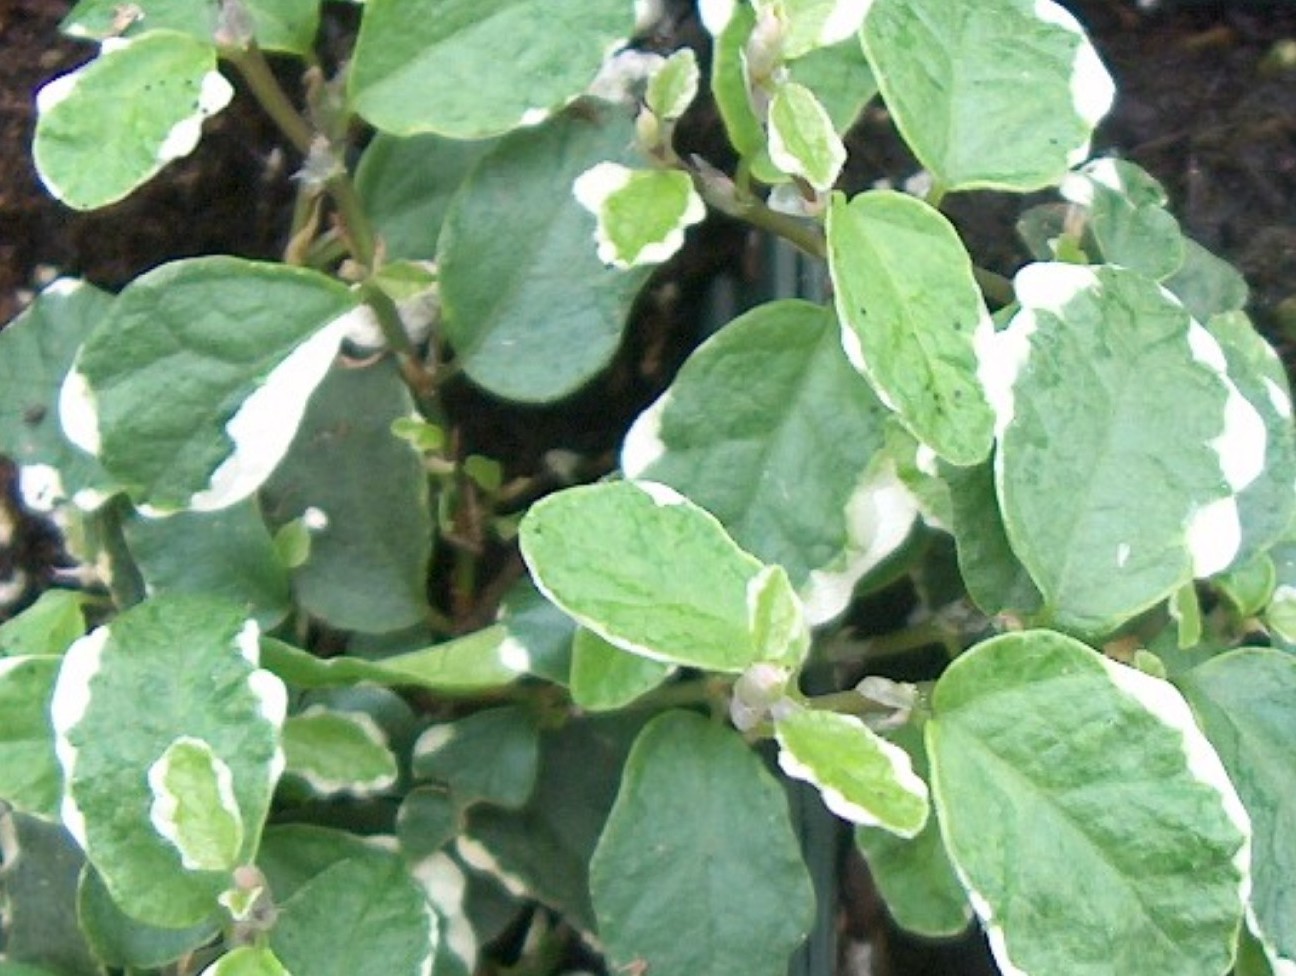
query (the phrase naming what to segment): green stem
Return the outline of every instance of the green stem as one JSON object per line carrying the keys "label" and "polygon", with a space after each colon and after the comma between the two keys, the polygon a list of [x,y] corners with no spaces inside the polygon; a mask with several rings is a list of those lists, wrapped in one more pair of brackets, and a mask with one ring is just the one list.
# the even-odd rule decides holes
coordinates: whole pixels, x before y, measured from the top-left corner
{"label": "green stem", "polygon": [[696,189],[708,205],[725,214],[784,238],[803,251],[822,260],[827,258],[826,240],[820,228],[799,218],[774,211],[755,197],[740,199],[733,183],[716,171],[706,168],[689,169]]}
{"label": "green stem", "polygon": [[326,187],[338,208],[345,234],[350,242],[353,258],[368,270],[376,270],[377,248],[377,239],[371,222],[361,202],[348,173],[343,170],[329,178]]}
{"label": "green stem", "polygon": [[261,106],[296,149],[304,155],[310,153],[315,134],[311,127],[292,104],[275,77],[264,55],[255,43],[251,43],[245,48],[226,48],[221,51],[222,56],[236,68]]}

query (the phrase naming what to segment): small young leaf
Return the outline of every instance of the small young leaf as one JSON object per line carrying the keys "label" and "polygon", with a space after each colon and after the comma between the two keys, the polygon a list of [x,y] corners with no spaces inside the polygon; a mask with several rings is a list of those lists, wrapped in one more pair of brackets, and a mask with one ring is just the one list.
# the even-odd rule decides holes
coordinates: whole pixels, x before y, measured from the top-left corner
{"label": "small young leaf", "polygon": [[236,947],[201,972],[200,976],[292,976],[269,948],[245,945]]}
{"label": "small young leaf", "polygon": [[366,7],[347,84],[357,112],[381,131],[403,135],[429,131],[459,139],[479,139],[542,121],[579,95],[595,76],[606,54],[622,45],[633,31],[633,8],[622,0],[370,0]]}
{"label": "small young leaf", "polygon": [[710,5],[723,11],[723,18],[718,19],[704,3],[702,10],[703,23],[714,38],[714,45],[710,81],[711,91],[730,141],[741,157],[752,157],[764,148],[766,139],[764,129],[751,104],[745,62],[745,50],[755,24],[755,13],[749,5],[727,1]]}
{"label": "small young leaf", "polygon": [[595,237],[598,244],[598,257],[606,264],[622,269],[661,263],[682,247],[685,228],[703,220],[705,208],[686,173],[668,170],[634,170],[613,162],[602,162],[579,175],[572,186],[577,201],[598,219]]}
{"label": "small young leaf", "polygon": [[1296,657],[1271,649],[1242,648],[1214,658],[1178,677],[1178,682],[1225,766],[1249,814],[1254,833],[1252,866],[1253,882],[1248,911],[1248,923],[1259,938],[1276,973],[1285,973],[1296,969],[1296,891],[1290,881],[1296,874],[1296,851],[1290,842],[1296,815],[1296,713]]}
{"label": "small young leaf", "polygon": [[675,671],[674,666],[626,652],[589,630],[581,628],[573,641],[570,686],[573,701],[584,710],[592,712],[619,709],[659,686]]}
{"label": "small young leaf", "polygon": [[831,203],[827,223],[829,259],[843,343],[850,359],[913,434],[954,465],[976,464],[989,454],[994,416],[977,379],[977,348],[994,329],[974,277],[971,261],[952,225],[937,210],[915,198],[891,191],[870,191],[847,201],[838,194]]}
{"label": "small young leaf", "polygon": [[[221,5],[204,0],[141,0],[125,6],[118,0],[81,0],[61,23],[61,29],[72,37],[102,40],[118,35],[123,6],[132,7],[138,12],[120,35],[130,37],[149,31],[172,30],[183,32],[204,43],[212,43]],[[319,22],[319,0],[239,0],[250,16],[257,45],[266,51],[280,51],[303,55],[311,50]]]}
{"label": "small young leaf", "polygon": [[342,793],[361,797],[384,791],[395,783],[398,769],[385,734],[372,718],[363,712],[335,711],[313,705],[300,715],[289,717],[284,723],[283,744],[286,761],[285,772],[303,779],[313,792],[324,796]]}
{"label": "small young leaf", "polygon": [[948,189],[981,187],[1025,191],[1057,184],[1069,168],[1088,156],[1091,132],[1113,103],[1114,84],[1074,16],[1052,0],[984,0],[951,8],[947,0],[874,0],[864,24],[861,39],[887,105],[907,143],[940,185]]}
{"label": "small young leaf", "polygon": [[539,749],[538,731],[532,718],[524,710],[508,707],[485,710],[453,722],[434,725],[422,734],[414,747],[412,766],[415,777],[444,784],[460,810],[476,803],[486,803],[510,809],[521,808],[531,795],[536,780]]}
{"label": "small young leaf", "polygon": [[748,593],[763,564],[737,546],[712,516],[662,484],[650,482],[613,482],[564,490],[532,506],[521,526],[522,554],[540,591],[577,621],[620,648],[667,663],[738,673],[759,658],[750,623]]}
{"label": "small young leaf", "polygon": [[47,84],[37,94],[38,121],[32,150],[37,172],[50,193],[69,206],[82,210],[98,208],[122,199],[171,161],[188,155],[198,145],[203,121],[225,107],[234,90],[217,69],[214,47],[182,34],[155,30],[132,40],[119,40],[86,65]]}
{"label": "small young leaf", "polygon": [[913,771],[908,754],[874,733],[857,717],[830,712],[799,709],[775,721],[775,734],[780,747],[779,766],[788,776],[813,784],[820,792],[828,809],[852,823],[883,828],[903,838],[912,838],[922,829],[928,817],[927,787]]}
{"label": "small young leaf", "polygon": [[782,23],[781,54],[789,60],[797,59],[818,49],[851,39],[856,35],[870,6],[870,0],[755,0],[754,7],[763,15],[775,15]]}
{"label": "small young leaf", "polygon": [[835,183],[846,160],[846,151],[827,112],[808,88],[794,82],[787,82],[779,87],[771,102],[769,112],[769,154],[774,165],[789,175],[800,177],[819,191],[827,191]]}
{"label": "small young leaf", "polygon": [[1159,280],[1168,278],[1180,268],[1184,261],[1185,244],[1178,222],[1165,208],[1168,199],[1163,188],[1155,179],[1135,164],[1122,159],[1100,158],[1067,175],[1059,190],[1067,201],[1090,210],[1090,230],[1104,261],[1127,267]]}
{"label": "small young leaf", "polygon": [[1214,976],[1228,969],[1248,881],[1250,825],[1219,758],[1198,728],[1186,703],[1168,683],[1107,660],[1073,638],[1049,631],[1027,631],[999,636],[964,653],[941,675],[932,697],[933,716],[925,727],[932,791],[946,845],[1003,972],[1067,976],[1083,970],[1151,976]]}
{"label": "small young leaf", "polygon": [[645,104],[662,121],[675,121],[681,117],[698,94],[699,74],[696,56],[692,48],[682,48],[671,55],[649,81],[645,95]]}
{"label": "small young leaf", "polygon": [[61,390],[60,411],[65,431],[75,444],[99,456],[106,469],[126,486],[135,501],[162,511],[189,508],[205,512],[230,506],[253,493],[281,461],[304,413],[308,397],[324,377],[345,334],[356,300],[345,286],[321,274],[303,269],[217,256],[170,262],[128,284],[87,340]]}
{"label": "small young leaf", "polygon": [[[813,912],[813,889],[790,824],[786,795],[737,735],[694,714],[676,711],[661,715],[643,729],[629,757],[621,787],[591,864],[591,885],[599,931],[612,967],[645,965],[654,972],[716,976],[739,972],[753,976],[782,976],[787,970],[787,958],[808,932]],[[741,899],[742,913],[731,911],[737,897]]]}
{"label": "small young leaf", "polygon": [[230,871],[236,866],[243,846],[244,826],[233,789],[232,773],[229,766],[215,754],[207,741],[189,736],[180,736],[172,742],[148,771],[148,782],[154,798],[150,808],[150,820],[159,834],[174,846],[180,855],[182,866],[189,871]]}
{"label": "small young leaf", "polygon": [[1184,260],[1179,270],[1163,283],[1179,299],[1197,322],[1209,323],[1213,316],[1242,311],[1249,301],[1249,290],[1245,280],[1236,268],[1190,238],[1184,238]]}

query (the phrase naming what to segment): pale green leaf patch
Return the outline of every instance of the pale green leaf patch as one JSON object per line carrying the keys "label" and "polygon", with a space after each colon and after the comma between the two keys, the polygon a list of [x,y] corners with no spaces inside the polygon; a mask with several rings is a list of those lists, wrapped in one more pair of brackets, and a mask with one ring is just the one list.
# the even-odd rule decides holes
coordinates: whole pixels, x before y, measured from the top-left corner
{"label": "pale green leaf patch", "polygon": [[686,173],[670,170],[634,170],[614,162],[602,162],[581,174],[573,183],[573,193],[577,201],[598,219],[595,235],[599,257],[604,263],[621,269],[661,263],[682,247],[685,229],[705,218],[705,206]]}
{"label": "pale green leaf patch", "polygon": [[759,14],[777,19],[781,26],[780,47],[782,55],[790,61],[808,54],[816,49],[833,45],[853,37],[861,26],[873,0],[755,0],[755,7]]}
{"label": "pale green leaf patch", "polygon": [[[749,602],[752,583],[762,573],[762,563],[736,545],[713,516],[660,483],[622,481],[579,487],[549,496],[532,507],[521,524],[521,551],[539,590],[578,622],[621,649],[663,662],[732,673],[740,672],[771,649],[756,645]],[[774,651],[781,659],[787,650]]]}
{"label": "pale green leaf patch", "polygon": [[1003,972],[1064,976],[1080,971],[1170,976],[1219,974],[1230,967],[1233,941],[1249,887],[1250,829],[1248,817],[1216,753],[1198,728],[1185,701],[1168,683],[1106,659],[1072,638],[1051,631],[1026,631],[987,640],[955,660],[937,683],[925,732],[932,770],[931,788],[947,848]]}
{"label": "pale green leaf patch", "polygon": [[674,666],[624,651],[588,629],[581,628],[573,639],[570,688],[573,700],[580,708],[593,712],[614,710],[625,706],[659,686],[676,670]]}
{"label": "pale green leaf patch", "polygon": [[222,956],[215,962],[203,970],[201,976],[292,976],[269,948],[256,946],[239,946]]}
{"label": "pale green leaf patch", "polygon": [[827,222],[829,260],[844,348],[851,361],[916,438],[953,464],[972,465],[989,455],[995,418],[977,377],[978,349],[995,330],[974,277],[971,260],[952,225],[935,209],[916,198],[890,191],[869,191],[848,201],[838,194],[830,204]]}
{"label": "pale green leaf patch", "polygon": [[645,94],[645,104],[662,121],[674,121],[680,118],[696,98],[699,84],[699,72],[695,52],[690,48],[682,48],[672,54],[650,78]]}
{"label": "pale green leaf patch", "polygon": [[[676,711],[659,716],[642,730],[627,761],[621,787],[591,863],[590,884],[600,935],[613,968],[645,963],[652,972],[718,976],[740,972],[754,976],[782,976],[787,970],[787,957],[807,933],[813,912],[813,890],[789,820],[786,794],[736,734],[695,714]],[[730,910],[740,892],[744,911]]]}
{"label": "pale green leaf patch", "polygon": [[800,708],[775,720],[775,735],[780,747],[779,766],[789,777],[810,783],[819,790],[828,809],[854,824],[880,827],[906,839],[916,836],[928,819],[927,785],[914,773],[908,753],[877,735],[855,716]]}
{"label": "pale green leaf patch", "polygon": [[86,599],[82,593],[65,590],[52,589],[45,592],[29,607],[0,625],[0,656],[46,656],[63,654],[71,644],[85,633],[85,619],[83,609]]}
{"label": "pale green leaf patch", "polygon": [[1088,155],[1092,131],[1111,107],[1115,85],[1076,19],[1053,0],[986,0],[973,4],[950,5],[946,0],[874,0],[860,35],[885,101],[907,143],[940,185],[948,189],[991,188],[1024,192],[1054,185]]}
{"label": "pale green leaf patch", "polygon": [[335,711],[316,705],[286,720],[283,729],[283,745],[286,761],[285,772],[303,779],[313,792],[326,796],[342,793],[360,797],[382,792],[395,784],[398,772],[396,761],[384,733],[371,716],[363,712]]}
{"label": "pale green leaf patch", "polygon": [[633,4],[618,0],[368,0],[348,80],[349,92],[358,113],[380,130],[401,135],[430,132],[461,139],[479,139],[540,122],[578,96],[592,80],[607,53],[621,46],[634,30]]}
{"label": "pale green leaf patch", "polygon": [[37,171],[48,190],[59,200],[76,209],[93,209],[120,200],[157,173],[168,162],[188,155],[198,144],[204,120],[227,106],[234,88],[216,69],[215,48],[180,33],[159,30],[130,40],[114,40],[91,63],[46,84],[37,94],[38,119],[33,150]]}
{"label": "pale green leaf patch", "polygon": [[[312,393],[328,371],[357,306],[348,288],[321,274],[303,269],[218,256],[177,261],[148,272],[127,286],[83,346],[60,394],[60,413],[65,432],[76,445],[99,457],[105,468],[127,488],[135,502],[158,514],[185,508],[207,512],[235,504],[259,488],[285,455]],[[180,401],[170,394],[179,387],[187,392]],[[155,409],[163,401],[171,405],[166,411]]]}
{"label": "pale green leaf patch", "polygon": [[[139,0],[132,4],[124,4],[117,0],[81,0],[59,26],[69,36],[104,41],[116,36],[132,37],[148,32],[163,30],[181,31],[201,42],[211,44],[220,18],[218,5],[205,0]],[[266,51],[284,51],[305,55],[311,48],[319,22],[319,0],[240,0],[249,15],[257,45]],[[128,19],[123,17],[123,7],[133,7],[138,15]]]}
{"label": "pale green leaf patch", "polygon": [[747,599],[749,627],[758,661],[782,664],[794,667],[799,666],[809,652],[811,637],[803,606],[793,587],[785,569],[778,565],[766,565],[747,583]]}
{"label": "pale green leaf patch", "polygon": [[827,111],[809,89],[795,82],[787,82],[779,87],[770,103],[768,121],[768,150],[772,163],[787,174],[801,178],[821,192],[830,189],[836,181],[846,160],[846,150]]}
{"label": "pale green leaf patch", "polygon": [[243,822],[234,793],[232,771],[204,740],[189,736],[181,736],[171,743],[162,755],[148,770],[148,782],[153,795],[149,818],[157,832],[178,849],[183,867],[192,871],[230,871],[236,864],[243,845]]}
{"label": "pale green leaf patch", "polygon": [[50,736],[48,709],[60,663],[58,656],[19,656],[0,657],[0,798],[17,810],[56,820],[62,795],[62,775]]}

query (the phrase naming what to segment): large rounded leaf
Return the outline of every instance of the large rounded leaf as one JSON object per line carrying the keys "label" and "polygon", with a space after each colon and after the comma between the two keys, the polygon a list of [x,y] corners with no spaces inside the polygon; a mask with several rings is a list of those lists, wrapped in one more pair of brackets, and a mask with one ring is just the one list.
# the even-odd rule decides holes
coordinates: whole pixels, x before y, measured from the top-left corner
{"label": "large rounded leaf", "polygon": [[1076,973],[1153,976],[1215,976],[1227,970],[1249,880],[1249,823],[1220,760],[1195,723],[1186,703],[1168,683],[1107,660],[1072,638],[1049,631],[1029,631],[992,638],[958,658],[936,684],[925,738],[932,768],[932,789],[946,846],[987,932],[1001,971],[1039,976],[1072,976]]}
{"label": "large rounded leaf", "polygon": [[648,971],[696,976],[783,976],[788,957],[807,933],[813,916],[813,890],[791,826],[785,793],[736,734],[697,715],[675,711],[662,715],[643,729],[629,757],[620,790],[591,864],[591,887],[602,939],[614,968],[645,964]]}
{"label": "large rounded leaf", "polygon": [[634,8],[628,0],[369,0],[348,81],[356,110],[379,129],[398,134],[433,132],[461,139],[482,138],[539,122],[581,93],[594,77],[605,56],[628,38],[634,26]]}

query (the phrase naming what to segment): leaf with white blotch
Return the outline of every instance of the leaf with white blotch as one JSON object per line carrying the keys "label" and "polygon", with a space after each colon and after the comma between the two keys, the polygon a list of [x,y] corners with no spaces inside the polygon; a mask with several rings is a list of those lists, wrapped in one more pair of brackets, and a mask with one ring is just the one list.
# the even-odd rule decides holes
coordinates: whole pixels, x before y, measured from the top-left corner
{"label": "leaf with white blotch", "polygon": [[207,594],[247,608],[265,630],[272,628],[284,620],[292,606],[288,572],[277,555],[273,540],[262,519],[260,508],[252,498],[215,512],[183,512],[161,519],[132,514],[122,524],[122,533],[131,556],[141,574],[150,595],[170,593]]}
{"label": "leaf with white blotch", "polygon": [[[973,914],[964,891],[947,856],[940,832],[937,811],[932,808],[925,824],[916,836],[906,839],[878,827],[859,826],[855,832],[855,844],[867,859],[869,871],[892,917],[902,929],[929,938],[946,938],[955,936],[967,929]],[[928,777],[928,766],[920,728],[908,723],[890,735],[893,744],[908,753],[917,775]]]}
{"label": "leaf with white blotch", "polygon": [[577,627],[574,621],[544,597],[526,577],[513,585],[503,599],[498,619],[507,632],[508,637],[505,652],[512,663],[528,673],[559,685],[567,685],[570,676],[572,643]]}
{"label": "leaf with white blotch", "polygon": [[357,112],[378,129],[397,134],[433,132],[459,139],[478,139],[542,121],[578,96],[594,78],[607,53],[621,46],[634,30],[633,8],[623,0],[368,0],[348,78],[349,94]]}
{"label": "leaf with white blotch", "polygon": [[1296,684],[1296,656],[1272,649],[1242,648],[1217,657],[1179,676],[1177,680],[1222,761],[1248,812],[1253,828],[1252,885],[1248,919],[1277,973],[1296,972],[1296,890],[1291,883],[1296,874],[1296,851],[1291,842],[1296,826]]}
{"label": "leaf with white blotch", "polygon": [[356,303],[347,287],[321,274],[304,269],[219,256],[176,261],[150,271],[127,286],[83,346],[61,392],[60,411],[64,428],[72,442],[96,455],[138,502],[162,511],[189,508],[205,512],[227,507],[247,497],[263,483],[285,454],[315,387],[322,381],[343,338]]}
{"label": "leaf with white blotch", "polygon": [[661,685],[675,670],[674,666],[627,652],[611,644],[592,631],[583,628],[578,630],[573,642],[570,684],[572,699],[578,707],[591,712],[614,710],[625,706]]}
{"label": "leaf with white blotch", "polygon": [[96,957],[106,965],[118,969],[150,970],[164,967],[208,943],[220,932],[221,922],[227,918],[223,910],[192,926],[180,929],[147,925],[123,913],[111,897],[100,875],[89,865],[85,865],[77,891],[76,914],[79,924]]}
{"label": "leaf with white blotch", "polygon": [[891,191],[869,191],[850,200],[835,195],[827,220],[829,260],[843,344],[851,361],[918,439],[955,465],[974,464],[988,456],[993,434],[993,414],[978,383],[976,346],[994,329],[972,271],[972,263],[953,226],[935,209],[914,197]]}
{"label": "leaf with white blotch", "polygon": [[57,656],[11,656],[0,659],[0,799],[17,810],[51,819],[57,818],[62,795],[62,777],[49,728],[48,707],[61,662]]}
{"label": "leaf with white blotch", "polygon": [[419,454],[390,431],[393,420],[413,413],[414,404],[396,363],[389,357],[363,368],[334,367],[323,379],[312,398],[284,460],[266,484],[261,495],[268,521],[277,528],[313,508],[323,514],[323,526],[312,534],[310,559],[292,575],[294,589],[302,608],[337,628],[374,633],[399,630],[426,620],[426,572],[431,555],[433,528],[429,509],[427,476]]}
{"label": "leaf with white blotch", "polygon": [[54,589],[46,591],[28,608],[0,625],[0,656],[19,656],[62,655],[74,641],[85,634],[84,604],[88,601],[86,595],[78,592]]}
{"label": "leaf with white blotch", "polygon": [[113,44],[91,62],[46,84],[36,95],[38,118],[32,152],[38,175],[52,195],[74,209],[89,210],[118,201],[151,178],[170,161],[189,155],[200,140],[203,121],[226,106],[234,90],[217,69],[215,48],[182,34],[161,30]]}
{"label": "leaf with white blotch", "polygon": [[[813,890],[792,828],[784,792],[738,735],[695,714],[674,710],[658,717],[642,730],[628,759],[619,793],[591,863],[590,881],[600,937],[613,968],[639,964],[654,972],[717,976],[739,972],[756,976],[780,976],[787,971],[788,957],[809,930],[813,915]],[[740,894],[743,912],[729,911]]]}
{"label": "leaf with white blotch", "polygon": [[[84,855],[63,825],[7,809],[0,814],[0,893],[4,906],[4,958],[14,964],[47,966],[58,976],[102,976],[104,971],[87,943],[74,908],[79,875],[84,865]],[[0,965],[0,976],[6,972]]]}
{"label": "leaf with white blotch", "polygon": [[1163,283],[1184,305],[1196,321],[1207,324],[1213,316],[1242,311],[1249,301],[1249,291],[1246,281],[1235,267],[1190,238],[1184,238],[1184,260],[1178,271]]}
{"label": "leaf with white blotch", "polygon": [[577,201],[597,219],[595,235],[599,259],[604,263],[623,270],[638,266],[662,263],[683,245],[684,230],[704,219],[705,207],[686,173],[670,170],[636,170],[611,162],[602,162],[579,175],[573,184],[573,193]]}
{"label": "leaf with white blotch", "polygon": [[777,17],[782,25],[779,51],[788,60],[799,58],[816,50],[854,38],[862,23],[872,0],[755,0],[754,5],[760,15]]}
{"label": "leaf with white blotch", "polygon": [[690,356],[665,394],[638,418],[625,440],[620,464],[628,476],[667,483],[715,515],[739,544],[764,561],[783,566],[806,605],[807,619],[820,624],[843,611],[856,582],[902,543],[913,521],[913,506],[895,481],[870,470],[883,445],[886,411],[845,357],[832,311],[806,302],[790,300],[764,304],[731,322]]}
{"label": "leaf with white blotch", "polygon": [[[85,850],[120,907],[139,920],[161,926],[181,928],[206,919],[231,881],[227,871],[185,868],[179,850],[155,828],[149,772],[182,736],[202,740],[230,771],[233,801],[245,826],[235,861],[251,859],[282,764],[278,738],[286,706],[286,692],[278,678],[258,668],[257,629],[237,608],[202,598],[174,596],[151,599],[125,612],[77,642],[64,657],[49,712],[66,787],[61,818]],[[149,721],[138,719],[143,708]]]}
{"label": "leaf with white blotch", "polygon": [[699,77],[696,55],[691,48],[682,48],[672,54],[650,78],[645,94],[645,104],[658,118],[667,121],[675,121],[681,117],[696,97],[698,89]]}
{"label": "leaf with white blotch", "polygon": [[[206,0],[139,0],[131,4],[123,4],[118,0],[81,0],[60,24],[61,31],[73,37],[103,40],[116,36],[132,37],[147,31],[170,30],[183,32],[202,42],[210,44],[219,21],[219,5]],[[249,15],[257,45],[264,50],[289,52],[303,56],[311,50],[319,23],[319,0],[242,0],[239,4]],[[136,12],[123,29],[124,7]]]}
{"label": "leaf with white blotch", "polygon": [[768,150],[772,163],[787,174],[802,178],[818,191],[826,191],[835,183],[846,160],[846,151],[827,112],[808,88],[794,82],[786,82],[778,88],[770,104],[768,123]]}
{"label": "leaf with white blotch", "polygon": [[1227,568],[1236,558],[1243,538],[1236,495],[1262,475],[1266,434],[1265,422],[1226,375],[1226,358],[1217,341],[1153,280],[1115,266],[1083,267],[1067,264],[1037,264],[1020,271],[1014,284],[1022,309],[982,350],[981,375],[997,411],[996,486],[1009,541],[1045,598],[1045,608],[1062,627],[1102,634],[1167,597],[1194,576],[1207,576]]}
{"label": "leaf with white blotch", "polygon": [[291,976],[271,950],[266,947],[243,945],[236,947],[203,970],[200,976]]}
{"label": "leaf with white blotch", "polygon": [[837,133],[844,136],[859,116],[865,105],[878,94],[878,85],[857,38],[852,37],[832,46],[818,48],[786,66],[790,80],[809,89],[827,112]]}
{"label": "leaf with white blotch", "polygon": [[426,976],[437,950],[438,925],[422,889],[412,877],[400,855],[348,833],[320,828],[294,826],[269,829],[258,865],[264,871],[281,913],[268,939],[269,947],[290,972],[315,976],[352,976],[371,971],[389,976]]}
{"label": "leaf with white blotch", "polygon": [[1195,723],[1187,705],[1170,684],[1104,658],[1076,640],[1051,631],[1028,631],[996,637],[961,655],[941,676],[932,695],[932,717],[925,726],[932,790],[945,843],[1002,971],[1040,976],[1067,976],[1079,972],[1165,976],[1214,976],[1227,970],[1248,884],[1249,828],[1246,814],[1219,759]]}
{"label": "leaf with white blotch", "polygon": [[724,3],[714,5],[724,10],[726,17],[723,21],[709,20],[706,9],[702,11],[703,23],[714,38],[710,83],[711,92],[731,143],[742,157],[752,157],[764,148],[766,138],[764,129],[752,106],[748,89],[745,50],[755,24],[755,12],[746,3]]}
{"label": "leaf with white blotch", "polygon": [[1068,202],[1089,210],[1089,228],[1103,261],[1133,269],[1158,280],[1169,278],[1184,262],[1185,243],[1178,222],[1165,208],[1168,198],[1161,184],[1134,163],[1116,158],[1101,158],[1090,162],[1065,177],[1059,191]]}
{"label": "leaf with white blotch", "polygon": [[412,768],[415,777],[444,784],[460,810],[479,802],[511,809],[521,808],[531,795],[536,780],[539,751],[539,733],[534,720],[524,709],[512,707],[485,710],[452,722],[433,725],[422,734],[414,746]]}
{"label": "leaf with white blotch", "polygon": [[775,720],[775,735],[780,747],[779,764],[785,775],[813,784],[820,792],[828,809],[852,823],[883,828],[901,837],[911,838],[921,830],[928,817],[927,787],[914,772],[907,753],[876,734],[854,716],[802,708]]}
{"label": "leaf with white blotch", "polygon": [[578,487],[557,493],[532,506],[521,524],[521,552],[540,591],[578,622],[620,648],[667,663],[737,674],[761,657],[752,632],[752,599],[763,565],[736,545],[713,516],[660,483],[623,481]]}
{"label": "leaf with white blotch", "polygon": [[1264,421],[1266,435],[1263,447],[1263,468],[1256,478],[1237,494],[1237,504],[1242,537],[1232,565],[1239,566],[1264,552],[1285,533],[1296,510],[1296,495],[1291,488],[1296,479],[1296,434],[1294,430],[1291,391],[1285,367],[1277,352],[1257,330],[1244,312],[1234,312],[1213,317],[1205,323],[1207,330],[1219,343],[1227,363],[1228,377]]}
{"label": "leaf with white blotch", "polygon": [[70,497],[87,488],[110,491],[110,480],[93,458],[74,446],[65,436],[59,422],[58,407],[59,390],[81,344],[112,306],[113,296],[79,280],[59,279],[42,291],[28,308],[0,331],[0,386],[6,393],[0,405],[0,440],[6,454],[21,466],[46,465],[56,472],[61,493]]}
{"label": "leaf with white blotch", "polygon": [[1054,185],[1088,155],[1092,131],[1111,106],[1115,86],[1075,17],[1051,0],[990,0],[952,6],[945,0],[874,0],[860,36],[888,108],[907,144],[940,186],[950,189],[988,188],[1027,191]]}
{"label": "leaf with white blotch", "polygon": [[283,744],[286,761],[285,773],[303,779],[313,792],[324,796],[342,793],[361,797],[384,791],[395,783],[398,771],[396,760],[381,729],[366,713],[335,711],[313,706],[301,714],[289,717],[284,723]]}
{"label": "leaf with white blotch", "polygon": [[232,771],[204,740],[189,736],[181,736],[172,742],[148,771],[148,782],[153,795],[150,818],[157,832],[179,851],[183,867],[190,871],[230,871],[237,865],[243,846],[244,825],[233,790]]}
{"label": "leaf with white blotch", "polygon": [[618,107],[591,104],[587,113],[567,113],[538,128],[518,132],[505,139],[477,165],[456,194],[442,228],[438,248],[445,332],[469,378],[498,396],[521,401],[554,401],[581,386],[607,364],[618,346],[631,302],[648,275],[646,267],[623,271],[603,265],[591,244],[596,222],[572,194],[573,181],[600,162],[635,163],[633,121]]}
{"label": "leaf with white blotch", "polygon": [[440,230],[454,193],[477,162],[495,147],[495,141],[487,140],[466,142],[429,134],[405,138],[380,133],[366,147],[357,166],[355,178],[356,190],[376,231],[382,238],[388,260],[429,260],[435,257]]}

